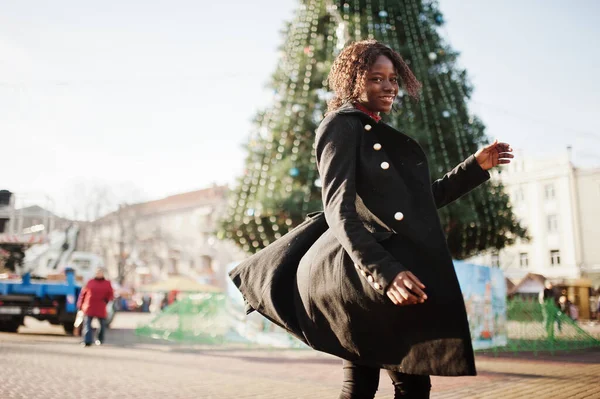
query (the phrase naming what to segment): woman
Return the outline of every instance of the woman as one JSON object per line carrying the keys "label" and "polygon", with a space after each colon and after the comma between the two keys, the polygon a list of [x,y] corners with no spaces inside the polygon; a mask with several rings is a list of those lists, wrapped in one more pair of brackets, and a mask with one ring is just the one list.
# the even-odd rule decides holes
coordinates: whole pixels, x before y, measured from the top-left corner
{"label": "woman", "polygon": [[298,272],[298,293],[308,318],[300,318],[307,341],[314,347],[343,357],[345,375],[341,398],[372,398],[377,390],[380,368],[386,368],[395,386],[396,397],[429,398],[430,383],[429,375],[475,375],[475,368],[470,335],[462,296],[438,215],[437,209],[453,201],[489,179],[488,170],[496,165],[509,163],[512,150],[508,144],[496,142],[478,151],[442,178],[431,184],[425,154],[417,142],[380,121],[380,113],[390,113],[401,82],[406,92],[416,98],[420,85],[400,55],[377,41],[361,41],[346,47],[335,60],[328,81],[335,94],[325,118],[317,130],[316,147],[318,168],[323,186],[323,204],[329,230],[318,239],[301,261]]}
{"label": "woman", "polygon": [[248,312],[256,310],[312,347],[344,359],[344,382],[340,398],[373,398],[378,387],[380,368],[386,368],[395,386],[395,397],[429,398],[430,375],[475,375],[474,357],[463,299],[437,211],[489,179],[489,169],[499,164],[509,163],[512,150],[508,144],[496,142],[478,151],[432,185],[425,155],[416,141],[380,121],[380,112],[390,112],[401,82],[406,92],[416,98],[420,84],[400,56],[388,47],[375,41],[362,41],[347,46],[335,60],[328,80],[336,95],[329,105],[329,112],[317,130],[316,143],[317,166],[320,174],[325,217],[313,215],[295,229],[235,268],[230,275],[246,299]]}
{"label": "woman", "polygon": [[94,318],[98,319],[100,326],[98,337],[96,341],[96,345],[101,345],[104,341],[106,327],[107,309],[107,305],[114,297],[111,282],[105,279],[105,272],[103,268],[98,268],[95,274],[95,278],[89,280],[81,292],[78,299],[77,306],[78,310],[83,311],[84,315],[82,336],[84,336],[83,346],[87,347],[91,346],[93,341],[93,335],[92,322]]}

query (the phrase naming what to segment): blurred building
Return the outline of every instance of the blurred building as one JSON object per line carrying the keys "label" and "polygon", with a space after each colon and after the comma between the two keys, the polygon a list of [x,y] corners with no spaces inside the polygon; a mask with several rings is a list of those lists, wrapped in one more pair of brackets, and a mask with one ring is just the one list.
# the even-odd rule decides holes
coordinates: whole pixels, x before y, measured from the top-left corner
{"label": "blurred building", "polygon": [[553,281],[569,281],[574,285],[600,286],[600,205],[600,168],[590,168],[584,169],[575,167],[571,161],[570,148],[564,153],[558,156],[544,159],[532,159],[521,154],[507,167],[502,169],[502,173],[494,173],[493,178],[502,181],[510,197],[514,212],[528,230],[532,239],[529,243],[518,240],[516,244],[497,253],[489,253],[469,259],[471,262],[499,266],[504,270],[506,276],[514,281],[521,280],[530,273],[540,274]]}
{"label": "blurred building", "polygon": [[190,277],[197,281],[225,288],[226,268],[231,262],[241,259],[245,256],[233,243],[217,239],[216,235],[218,219],[227,209],[227,186],[214,186],[203,190],[179,194],[153,201],[125,206],[87,225],[86,239],[88,243],[88,250],[103,256],[111,278],[116,278],[120,275],[124,277],[124,283],[134,287],[164,279],[171,275],[181,275]]}
{"label": "blurred building", "polygon": [[7,190],[0,190],[0,233],[16,235],[41,234],[47,234],[56,230],[64,230],[73,222],[68,219],[60,217],[48,209],[53,207],[53,203],[51,199],[45,195],[26,193],[13,193]]}

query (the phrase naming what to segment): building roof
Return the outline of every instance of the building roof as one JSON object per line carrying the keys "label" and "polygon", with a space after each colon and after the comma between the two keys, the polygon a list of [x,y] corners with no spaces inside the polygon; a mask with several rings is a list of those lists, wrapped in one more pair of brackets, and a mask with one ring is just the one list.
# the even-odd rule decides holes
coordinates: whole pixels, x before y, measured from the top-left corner
{"label": "building roof", "polygon": [[[127,207],[129,211],[134,212],[140,216],[186,209],[214,203],[225,199],[228,191],[228,186],[215,186],[199,190],[173,195],[160,199],[131,205]],[[97,219],[100,221],[108,219],[117,212],[116,211]]]}
{"label": "building roof", "polygon": [[506,277],[505,279],[507,291],[507,293],[511,293],[516,285],[508,278]]}
{"label": "building roof", "polygon": [[529,281],[534,281],[539,283],[543,286],[544,286],[546,279],[546,277],[542,275],[533,273],[528,273],[522,280],[511,289],[507,289],[507,293],[510,295],[519,292],[519,289],[525,284]]}
{"label": "building roof", "polygon": [[576,174],[579,176],[596,175],[600,175],[600,167],[593,167],[583,168],[577,167],[576,170]]}
{"label": "building roof", "polygon": [[167,278],[167,279],[143,286],[138,289],[139,292],[169,292],[174,290],[184,292],[201,292],[208,293],[221,292],[222,290],[215,286],[200,283],[197,281],[187,276],[181,275],[174,275]]}
{"label": "building roof", "polygon": [[16,209],[16,213],[21,214],[25,217],[47,217],[60,218],[54,214],[50,211],[40,206],[35,205],[25,207]]}

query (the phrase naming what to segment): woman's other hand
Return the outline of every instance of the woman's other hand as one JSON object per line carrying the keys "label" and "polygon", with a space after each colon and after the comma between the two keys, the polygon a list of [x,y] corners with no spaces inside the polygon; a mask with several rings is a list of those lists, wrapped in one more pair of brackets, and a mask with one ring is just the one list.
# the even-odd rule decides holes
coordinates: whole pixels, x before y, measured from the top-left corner
{"label": "woman's other hand", "polygon": [[497,138],[493,143],[480,149],[475,153],[475,157],[478,163],[483,170],[488,170],[500,164],[509,164],[514,155],[509,153],[514,151],[508,143],[499,143]]}
{"label": "woman's other hand", "polygon": [[427,299],[427,295],[422,291],[425,287],[415,275],[409,271],[405,271],[398,274],[387,289],[387,295],[394,304],[400,306],[422,303]]}

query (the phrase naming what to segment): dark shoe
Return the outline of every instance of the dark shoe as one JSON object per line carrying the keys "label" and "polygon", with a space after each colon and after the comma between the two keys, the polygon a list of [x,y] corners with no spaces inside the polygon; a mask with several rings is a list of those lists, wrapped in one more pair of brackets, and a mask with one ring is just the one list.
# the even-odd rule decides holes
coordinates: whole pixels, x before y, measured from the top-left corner
{"label": "dark shoe", "polygon": [[82,341],[81,346],[86,347],[88,347],[92,345],[91,343],[87,343],[83,342]]}

